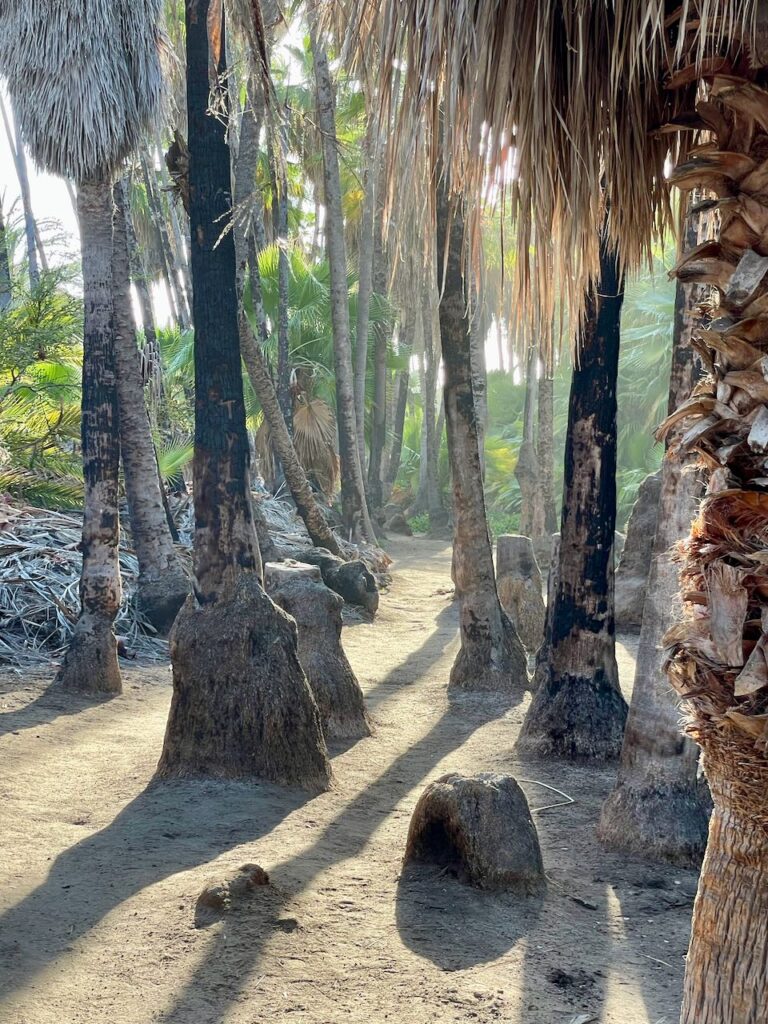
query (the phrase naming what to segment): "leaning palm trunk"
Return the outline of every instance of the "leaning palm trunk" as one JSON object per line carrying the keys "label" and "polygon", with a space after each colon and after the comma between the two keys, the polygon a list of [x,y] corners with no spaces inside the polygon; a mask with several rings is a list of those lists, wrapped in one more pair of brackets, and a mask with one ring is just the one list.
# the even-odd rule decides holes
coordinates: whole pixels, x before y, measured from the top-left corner
{"label": "leaning palm trunk", "polygon": [[118,495],[119,443],[115,343],[112,326],[112,195],[110,179],[81,181],[78,191],[78,217],[81,237],[83,284],[86,299],[83,354],[82,441],[85,493],[82,547],[83,563],[80,585],[81,612],[56,681],[68,689],[100,693],[120,693],[121,683],[113,624],[121,603],[121,584],[118,560],[119,532]]}
{"label": "leaning palm trunk", "polygon": [[336,139],[334,91],[326,51],[318,40],[315,0],[308,7],[311,45],[314,61],[318,124],[322,139],[325,207],[326,211],[325,232],[331,283],[331,314],[333,330],[343,517],[345,527],[352,537],[362,530],[370,541],[375,541],[375,535],[368,512],[358,448],[349,317],[347,275],[341,190]]}
{"label": "leaning palm trunk", "polygon": [[444,389],[449,454],[453,483],[454,517],[454,567],[460,599],[460,626],[461,648],[451,671],[450,686],[470,690],[495,690],[521,693],[527,684],[526,656],[515,628],[500,605],[496,587],[491,544],[487,524],[483,487],[478,418],[475,407],[470,348],[470,324],[465,302],[463,264],[463,221],[460,209],[452,210],[444,181],[439,181],[437,200],[437,262],[441,276],[439,313],[441,342],[445,376]]}
{"label": "leaning palm trunk", "polygon": [[127,198],[121,181],[114,188],[115,210],[113,229],[113,317],[115,340],[121,451],[133,541],[139,566],[137,595],[140,609],[160,633],[168,631],[191,589],[171,537],[161,490],[156,454],[142,385],[140,359],[132,320],[129,260],[126,224]]}
{"label": "leaning palm trunk", "polygon": [[[679,730],[679,711],[664,672],[663,637],[682,612],[675,552],[688,531],[701,495],[700,475],[683,468],[678,458],[666,458],[662,467],[659,512],[644,605],[634,684],[616,785],[602,808],[599,830],[600,839],[610,847],[686,865],[699,865],[705,846],[708,826],[708,803],[703,785],[697,781],[698,750]],[[706,290],[678,282],[668,411],[672,413],[691,392],[699,372],[691,343],[700,315],[698,304],[704,297]]]}
{"label": "leaning palm trunk", "polygon": [[713,284],[720,293],[720,315],[706,330],[696,329],[694,344],[701,353],[708,374],[664,425],[665,432],[682,423],[685,430],[673,446],[676,457],[697,451],[707,476],[706,495],[684,550],[681,578],[685,616],[666,636],[669,679],[684,702],[688,733],[701,747],[714,807],[693,919],[691,943],[686,968],[682,1024],[757,1024],[764,1019],[768,963],[767,897],[768,859],[768,663],[766,659],[768,511],[765,462],[768,449],[768,393],[764,365],[768,342],[768,263],[760,240],[768,229],[768,189],[763,169],[768,140],[768,91],[750,82],[726,76],[714,78],[708,104],[699,105],[699,115],[716,137],[715,147],[678,166],[671,179],[683,189],[701,185],[716,192],[720,221],[720,240],[702,243],[679,260],[676,270],[678,281]]}
{"label": "leaning palm trunk", "polygon": [[623,277],[619,270],[617,255],[604,236],[601,240],[601,278],[590,296],[572,378],[567,443],[559,564],[548,669],[542,685],[536,690],[520,734],[519,748],[539,754],[575,759],[606,760],[620,753],[627,708],[619,686],[613,619],[613,547],[616,507],[616,388],[618,367],[620,312],[623,299]]}
{"label": "leaning palm trunk", "polygon": [[[220,778],[258,777],[315,788],[327,788],[330,774],[318,711],[298,659],[296,624],[274,605],[261,586],[261,565],[248,488],[249,445],[246,428],[239,343],[236,259],[232,231],[221,232],[231,214],[230,161],[223,122],[209,111],[209,66],[212,59],[219,81],[226,81],[224,14],[207,0],[189,0],[186,6],[187,106],[189,129],[189,181],[196,383],[194,476],[195,526],[193,554],[196,592],[178,615],[171,637],[173,696],[158,773],[160,777],[208,776]],[[219,45],[216,59],[209,48],[208,22]]]}

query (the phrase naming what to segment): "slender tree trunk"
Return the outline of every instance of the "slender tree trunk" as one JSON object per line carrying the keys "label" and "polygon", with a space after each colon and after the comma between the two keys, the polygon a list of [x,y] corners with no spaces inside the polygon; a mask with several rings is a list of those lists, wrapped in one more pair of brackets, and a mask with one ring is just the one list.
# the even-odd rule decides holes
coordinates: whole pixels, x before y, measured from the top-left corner
{"label": "slender tree trunk", "polygon": [[[700,474],[684,469],[677,459],[667,457],[662,466],[659,512],[643,613],[634,684],[616,785],[603,807],[599,829],[600,838],[611,847],[687,865],[699,865],[707,841],[708,801],[703,785],[697,781],[698,748],[680,732],[679,708],[664,674],[663,636],[683,614],[675,552],[688,531],[702,493]],[[691,344],[701,314],[697,305],[705,298],[706,289],[678,282],[669,396],[670,415],[691,392],[700,372]],[[688,240],[688,246],[696,245],[696,231]]]}
{"label": "slender tree trunk", "polygon": [[81,238],[85,318],[83,352],[82,419],[81,425],[84,481],[84,516],[81,548],[83,559],[80,587],[81,611],[56,681],[67,689],[91,693],[120,694],[121,683],[113,625],[121,602],[121,583],[118,560],[119,536],[118,494],[119,448],[118,405],[112,313],[112,189],[108,177],[98,180],[82,181],[78,191],[78,216]]}
{"label": "slender tree trunk", "polygon": [[439,455],[442,427],[438,428],[436,420],[436,401],[438,358],[436,349],[432,297],[433,287],[427,284],[422,290],[421,300],[425,365],[424,428],[426,451],[426,480],[427,508],[429,516],[430,532],[439,533],[444,530],[447,520],[447,515],[443,505],[439,481]]}
{"label": "slender tree trunk", "polygon": [[129,199],[126,194],[125,207],[125,223],[131,280],[136,290],[144,335],[144,349],[141,354],[142,374],[142,382],[150,382],[155,406],[162,409],[163,394],[162,367],[153,309],[146,271],[136,237],[131,215]]}
{"label": "slender tree trunk", "polygon": [[158,776],[258,777],[316,788],[327,788],[330,776],[318,711],[297,657],[296,625],[271,602],[260,585],[261,565],[248,489],[249,452],[240,363],[235,245],[232,231],[222,233],[222,222],[231,216],[231,173],[224,121],[209,113],[209,15],[220,30],[218,53],[214,63],[219,80],[226,80],[224,13],[210,10],[210,0],[188,0],[186,5],[187,107],[189,130],[189,181],[196,383],[194,483],[195,505],[194,565],[196,599],[189,599],[177,618],[171,639],[174,691]]}
{"label": "slender tree trunk", "polygon": [[12,286],[9,255],[5,222],[1,203],[0,206],[0,312],[6,310],[10,305],[12,298]]}
{"label": "slender tree trunk", "polygon": [[481,330],[482,320],[482,313],[477,297],[473,296],[472,312],[470,324],[470,347],[473,381],[480,448],[481,461],[484,472],[485,464],[485,435],[488,415],[487,394],[487,377],[485,347],[485,338]]}
{"label": "slender tree trunk", "polygon": [[554,379],[546,365],[538,382],[538,422],[537,455],[539,474],[539,485],[543,514],[545,535],[550,536],[558,530],[554,482]]}
{"label": "slender tree trunk", "polygon": [[521,730],[519,747],[539,754],[573,759],[604,760],[616,757],[620,751],[627,710],[619,685],[616,661],[613,608],[613,548],[616,508],[616,394],[623,282],[616,255],[601,238],[601,278],[589,299],[571,386],[558,575],[549,671],[533,698]]}
{"label": "slender tree trunk", "polygon": [[155,131],[154,138],[159,160],[159,169],[160,181],[167,198],[169,216],[174,242],[171,251],[176,277],[183,282],[183,296],[187,312],[191,302],[191,277],[187,252],[190,241],[186,237],[186,228],[182,229],[177,210],[173,197],[170,179],[165,160],[165,153],[159,132]]}
{"label": "slender tree trunk", "polygon": [[270,159],[273,190],[272,205],[272,219],[275,226],[278,248],[278,306],[277,329],[278,340],[277,351],[277,393],[280,406],[289,434],[293,434],[293,400],[291,390],[291,375],[289,343],[288,290],[289,285],[288,232],[288,191],[286,171],[287,145],[284,125],[280,124],[277,129],[280,149],[280,161],[278,167],[274,159]]}
{"label": "slender tree trunk", "polygon": [[404,310],[398,338],[398,354],[405,360],[405,364],[397,375],[396,392],[396,400],[393,417],[393,430],[392,445],[385,478],[385,488],[384,501],[389,500],[401,463],[404,426],[407,408],[410,378],[409,362],[416,328],[415,319],[415,311],[410,304]]}
{"label": "slender tree trunk", "polygon": [[481,464],[479,419],[475,405],[470,343],[470,325],[466,307],[463,276],[463,210],[450,210],[446,185],[440,180],[437,195],[437,263],[441,277],[439,315],[441,344],[445,378],[444,391],[449,454],[453,481],[454,520],[454,565],[460,601],[460,625],[461,649],[451,670],[450,685],[461,689],[522,692],[527,683],[526,655],[513,625],[501,607],[496,588],[492,549],[487,524]]}
{"label": "slender tree trunk", "polygon": [[162,274],[168,296],[171,312],[174,319],[184,330],[190,327],[190,318],[178,280],[175,276],[173,258],[164,212],[155,190],[154,169],[150,170],[146,157],[142,154],[141,161],[142,176],[144,181],[151,218],[154,224],[158,239],[158,250],[160,254]]}
{"label": "slender tree trunk", "polygon": [[[374,391],[370,435],[370,446],[367,481],[367,493],[370,506],[375,509],[381,509],[383,502],[382,473],[384,452],[386,443],[387,379],[387,350],[390,331],[384,324],[378,323],[374,331]],[[373,280],[374,290],[381,295],[386,294],[388,277],[387,261],[383,235],[383,207],[376,212],[374,235]]]}
{"label": "slender tree trunk", "polygon": [[[355,401],[358,447],[361,469],[365,468],[365,406],[370,302],[373,288],[374,244],[374,223],[376,207],[375,187],[377,170],[376,163],[377,148],[375,130],[376,119],[369,114],[364,147],[363,204],[360,232],[359,254],[358,298],[355,355]],[[405,385],[407,394],[407,379]]]}
{"label": "slender tree trunk", "polygon": [[521,491],[522,501],[519,530],[522,535],[538,541],[544,531],[544,513],[534,425],[536,417],[537,366],[538,358],[535,345],[530,345],[526,365],[526,384],[522,443],[520,447],[515,473]]}
{"label": "slender tree trunk", "polygon": [[314,61],[318,125],[322,139],[326,220],[325,233],[331,280],[331,313],[333,329],[343,516],[345,528],[352,537],[362,529],[370,541],[375,541],[375,534],[369,517],[357,444],[351,345],[350,337],[347,274],[342,202],[336,138],[334,94],[326,50],[318,43],[314,0],[308,7],[311,45]]}
{"label": "slender tree trunk", "polygon": [[156,454],[142,386],[140,360],[132,317],[129,262],[126,225],[127,207],[124,185],[121,181],[114,188],[115,210],[113,229],[113,319],[115,340],[121,451],[133,542],[139,566],[138,593],[139,608],[160,632],[168,631],[190,591],[190,586],[172,541],[162,495]]}
{"label": "slender tree trunk", "polygon": [[[40,274],[38,260],[38,232],[32,208],[28,172],[25,153],[18,123],[14,117],[15,127],[15,136],[12,130],[4,104],[0,101],[0,109],[3,119],[9,147],[13,158],[21,193],[25,227],[25,235],[28,258],[28,270],[30,287],[35,288],[39,283]],[[45,258],[40,248],[40,253],[43,263]]]}

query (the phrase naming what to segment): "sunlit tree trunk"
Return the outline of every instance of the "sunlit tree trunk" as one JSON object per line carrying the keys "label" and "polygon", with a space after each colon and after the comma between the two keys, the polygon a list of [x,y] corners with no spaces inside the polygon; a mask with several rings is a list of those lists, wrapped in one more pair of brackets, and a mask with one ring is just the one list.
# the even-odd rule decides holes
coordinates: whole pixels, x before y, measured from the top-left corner
{"label": "sunlit tree trunk", "polygon": [[447,516],[443,504],[439,481],[439,456],[442,426],[438,427],[436,415],[437,375],[439,359],[435,338],[434,319],[432,301],[432,288],[428,283],[421,291],[421,309],[424,339],[425,377],[424,414],[427,508],[430,524],[430,530],[438,532],[446,526]]}
{"label": "sunlit tree trunk", "polygon": [[441,180],[437,187],[437,253],[440,333],[444,372],[444,395],[449,454],[453,484],[454,524],[454,568],[460,600],[460,626],[461,648],[451,671],[450,686],[464,689],[522,692],[527,683],[526,656],[516,631],[500,604],[497,593],[491,544],[487,525],[480,450],[480,425],[475,403],[470,341],[471,329],[464,290],[463,259],[463,210],[457,205],[452,211],[445,184]]}
{"label": "sunlit tree trunk", "polygon": [[345,529],[354,537],[363,531],[370,541],[375,541],[375,535],[368,513],[357,440],[349,317],[346,257],[342,203],[335,124],[335,101],[327,54],[317,37],[316,14],[313,1],[308,7],[311,45],[314,61],[318,125],[322,138],[325,208],[326,212],[325,233],[331,280],[331,314],[333,327],[339,449],[341,468],[342,506]]}
{"label": "sunlit tree trunk", "polygon": [[358,298],[355,351],[355,404],[358,447],[361,470],[365,470],[365,406],[368,342],[371,296],[373,288],[374,238],[374,221],[376,205],[375,187],[377,170],[376,165],[377,149],[375,131],[376,119],[369,115],[364,148],[363,188],[364,196],[360,229],[359,252]]}
{"label": "sunlit tree trunk", "polygon": [[601,239],[600,279],[589,298],[579,342],[579,357],[572,375],[566,455],[558,578],[548,670],[531,703],[520,733],[520,748],[540,754],[578,760],[606,760],[620,753],[627,708],[620,689],[616,662],[613,605],[613,549],[616,509],[616,395],[623,282],[616,253]]}
{"label": "sunlit tree trunk", "polygon": [[173,318],[184,330],[190,326],[190,318],[185,298],[174,270],[173,256],[164,213],[160,200],[155,191],[155,168],[149,166],[146,156],[142,155],[140,163],[151,217],[157,235],[162,274]]}
{"label": "sunlit tree trunk", "polygon": [[554,380],[546,365],[538,382],[538,421],[537,456],[539,475],[539,482],[545,534],[550,536],[558,530],[555,495],[554,476]]}
{"label": "sunlit tree trunk", "polygon": [[519,531],[522,535],[538,540],[544,532],[544,509],[535,433],[537,385],[537,370],[538,358],[536,346],[531,343],[526,362],[526,383],[523,424],[523,435],[515,471],[522,497]]}
{"label": "sunlit tree trunk", "polygon": [[39,243],[39,234],[32,207],[27,162],[18,122],[14,117],[16,131],[12,132],[11,127],[4,105],[0,99],[0,109],[4,122],[8,143],[14,162],[21,194],[25,228],[25,236],[28,259],[28,270],[30,287],[35,288],[39,284],[40,274],[38,254],[46,270],[44,253]]}
{"label": "sunlit tree trunk", "polygon": [[[193,552],[195,592],[178,615],[171,637],[173,696],[158,773],[159,777],[210,776],[220,778],[259,777],[315,789],[328,787],[330,774],[318,711],[298,660],[296,624],[273,604],[260,585],[261,566],[248,489],[249,448],[245,420],[239,341],[236,261],[233,233],[221,231],[231,213],[230,160],[223,121],[209,111],[209,70],[211,59],[220,80],[226,80],[224,15],[210,6],[210,0],[189,0],[186,6],[187,106],[189,129],[189,181],[196,383],[194,480],[195,528]],[[208,28],[209,16],[220,43],[216,59],[209,50]]]}
{"label": "sunlit tree trunk", "polygon": [[404,310],[398,338],[398,354],[404,360],[405,364],[398,373],[396,380],[396,400],[394,409],[392,430],[393,434],[392,443],[384,484],[385,488],[384,501],[388,501],[399,470],[402,454],[403,437],[410,382],[409,363],[415,331],[415,312],[412,304],[407,304]]}
{"label": "sunlit tree trunk", "polygon": [[[382,323],[375,325],[374,334],[373,367],[374,389],[370,431],[370,445],[367,480],[367,493],[370,506],[375,509],[382,508],[382,475],[387,425],[387,353],[390,330]],[[388,267],[383,231],[383,210],[380,206],[376,214],[374,233],[373,287],[380,296],[387,293]]]}
{"label": "sunlit tree trunk", "polygon": [[[616,785],[602,809],[599,835],[611,847],[683,864],[698,864],[705,849],[708,823],[708,798],[697,779],[698,749],[680,731],[680,711],[664,672],[663,638],[682,612],[675,550],[687,534],[701,496],[701,477],[674,458],[666,458],[662,466],[659,512],[644,606],[631,704],[626,727]],[[706,296],[706,289],[678,283],[677,289],[669,405],[670,415],[691,392],[700,371],[690,342],[701,315],[696,305]]]}
{"label": "sunlit tree trunk", "polygon": [[9,307],[12,297],[12,284],[11,279],[9,254],[5,221],[1,203],[0,206],[0,313]]}
{"label": "sunlit tree trunk", "polygon": [[83,561],[80,588],[81,611],[56,681],[65,688],[84,692],[112,694],[122,692],[113,624],[121,603],[121,583],[118,560],[119,536],[118,494],[119,444],[118,407],[112,301],[112,186],[107,176],[101,179],[81,182],[78,191],[78,217],[81,237],[84,310],[82,417],[81,427],[84,482],[84,516],[81,548]]}
{"label": "sunlit tree trunk", "polygon": [[133,542],[139,566],[138,593],[139,608],[161,633],[168,630],[191,590],[169,531],[158,472],[157,459],[145,401],[131,305],[129,260],[126,225],[127,202],[122,181],[114,188],[115,210],[113,228],[113,311],[121,451]]}

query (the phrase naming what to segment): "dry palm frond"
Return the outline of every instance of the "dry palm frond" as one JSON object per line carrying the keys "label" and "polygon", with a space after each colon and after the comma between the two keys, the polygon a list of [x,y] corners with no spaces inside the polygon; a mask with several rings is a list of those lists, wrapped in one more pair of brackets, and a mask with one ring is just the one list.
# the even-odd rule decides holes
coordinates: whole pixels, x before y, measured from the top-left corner
{"label": "dry palm frond", "polygon": [[78,182],[113,172],[122,159],[139,144],[142,133],[157,111],[162,92],[160,15],[162,6],[160,0],[44,0],[5,0],[0,7],[0,73],[4,74],[24,138],[37,164],[50,171]]}
{"label": "dry palm frond", "polygon": [[524,305],[547,325],[555,308],[557,281],[566,309],[580,312],[588,281],[598,279],[598,236],[604,201],[610,209],[609,231],[627,267],[649,256],[653,235],[674,222],[663,169],[670,150],[677,160],[697,141],[687,126],[669,134],[659,131],[692,106],[699,72],[712,70],[708,58],[717,58],[716,71],[728,66],[722,58],[737,59],[743,39],[750,40],[758,0],[691,0],[668,16],[670,5],[660,0],[586,0],[554,3],[550,0],[491,0],[473,4],[440,0],[336,0],[348,22],[346,50],[363,65],[372,52],[381,65],[379,102],[385,118],[396,110],[395,151],[390,159],[390,192],[407,195],[410,184],[401,175],[419,167],[419,154],[424,154],[433,173],[442,164],[454,191],[463,193],[471,211],[467,242],[476,243],[483,198],[506,190],[517,233],[516,290]]}
{"label": "dry palm frond", "polygon": [[[316,485],[329,501],[334,497],[339,485],[339,459],[336,449],[336,422],[332,409],[322,399],[309,397],[302,391],[293,405],[293,441],[297,457],[308,478]],[[266,480],[273,484],[275,477],[275,463],[270,438],[269,426],[265,418],[257,429],[255,443],[263,474]]]}

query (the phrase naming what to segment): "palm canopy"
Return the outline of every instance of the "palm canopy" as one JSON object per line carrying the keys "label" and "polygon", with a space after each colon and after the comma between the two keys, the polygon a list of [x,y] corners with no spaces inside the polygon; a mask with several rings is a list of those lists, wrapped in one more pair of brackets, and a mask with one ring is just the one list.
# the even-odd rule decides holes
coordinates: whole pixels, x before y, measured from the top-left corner
{"label": "palm canopy", "polygon": [[5,0],[0,7],[0,71],[7,79],[8,89],[26,142],[36,162],[46,169],[79,182],[108,175],[138,143],[158,107],[162,91],[162,75],[159,57],[161,0],[75,0]]}
{"label": "palm canopy", "polygon": [[677,127],[705,127],[678,123],[680,113],[692,109],[698,74],[728,73],[739,60],[751,59],[759,0],[526,0],[489,0],[479,3],[453,3],[440,0],[337,0],[347,19],[347,52],[381,61],[381,112],[396,119],[398,193],[404,192],[403,169],[420,167],[419,152],[432,170],[445,167],[453,190],[464,192],[476,219],[468,238],[478,237],[482,199],[503,192],[508,196],[518,235],[517,294],[529,310],[538,310],[541,327],[549,323],[556,304],[552,281],[561,282],[565,308],[580,311],[586,286],[598,273],[598,232],[606,203],[610,210],[609,230],[627,267],[651,255],[652,241],[673,218],[664,171],[669,155],[679,162],[693,136]]}

